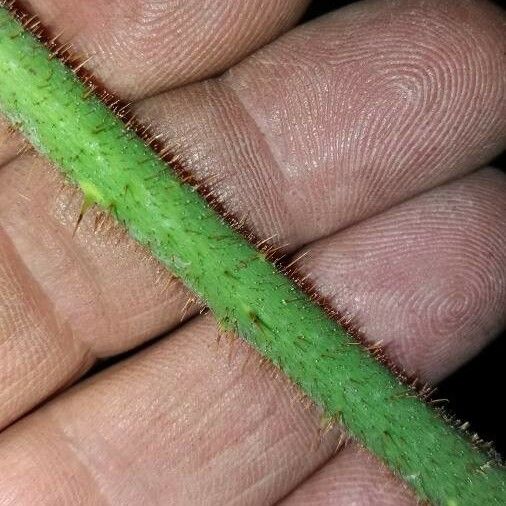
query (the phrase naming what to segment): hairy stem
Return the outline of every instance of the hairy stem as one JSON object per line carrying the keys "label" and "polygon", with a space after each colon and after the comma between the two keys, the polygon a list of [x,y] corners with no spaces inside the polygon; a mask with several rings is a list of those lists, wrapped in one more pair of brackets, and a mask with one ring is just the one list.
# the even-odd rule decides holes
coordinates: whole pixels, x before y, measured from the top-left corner
{"label": "hairy stem", "polygon": [[446,422],[441,415],[415,396],[413,391],[357,344],[351,335],[300,290],[256,249],[212,210],[193,188],[182,182],[160,157],[125,125],[59,60],[51,57],[49,51],[17,22],[6,8],[0,7],[0,110],[20,128],[38,150],[49,158],[84,192],[86,200],[109,210],[134,238],[146,246],[206,302],[223,328],[237,333],[279,368],[334,420],[342,423],[347,430],[416,490],[420,498],[446,505],[506,504],[505,472],[490,456],[475,447],[466,435]]}

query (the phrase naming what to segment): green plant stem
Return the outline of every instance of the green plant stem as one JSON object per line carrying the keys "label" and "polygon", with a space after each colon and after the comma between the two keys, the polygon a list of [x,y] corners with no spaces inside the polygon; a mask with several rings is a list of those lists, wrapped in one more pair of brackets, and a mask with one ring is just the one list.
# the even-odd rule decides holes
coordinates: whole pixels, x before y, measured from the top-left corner
{"label": "green plant stem", "polygon": [[208,304],[223,329],[236,332],[279,368],[333,419],[343,423],[347,430],[416,490],[420,498],[446,505],[506,505],[505,473],[500,465],[472,444],[467,436],[444,421],[443,417],[414,395],[413,391],[376,360],[292,282],[210,208],[193,188],[182,182],[152,150],[132,132],[96,97],[87,93],[87,89],[61,61],[50,57],[48,50],[19,24],[6,8],[0,7],[0,110],[20,128],[38,150],[45,155],[82,189],[88,202],[93,202],[110,211],[135,239],[146,246]]}

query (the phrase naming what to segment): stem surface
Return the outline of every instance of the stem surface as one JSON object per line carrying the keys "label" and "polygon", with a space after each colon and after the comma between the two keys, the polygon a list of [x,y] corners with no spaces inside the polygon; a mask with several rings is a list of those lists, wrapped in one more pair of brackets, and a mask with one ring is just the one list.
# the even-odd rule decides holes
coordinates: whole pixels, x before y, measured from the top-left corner
{"label": "stem surface", "polygon": [[223,328],[237,333],[277,366],[334,420],[342,422],[348,431],[415,489],[420,498],[448,506],[506,504],[505,472],[500,465],[472,444],[466,434],[446,423],[441,415],[415,396],[413,391],[376,360],[318,305],[212,210],[194,189],[181,181],[165,162],[133,132],[128,129],[62,62],[57,59],[4,8],[0,6],[0,110],[23,131],[37,149],[51,160],[84,192],[86,201],[96,203],[113,214],[139,242],[143,244],[206,302]]}

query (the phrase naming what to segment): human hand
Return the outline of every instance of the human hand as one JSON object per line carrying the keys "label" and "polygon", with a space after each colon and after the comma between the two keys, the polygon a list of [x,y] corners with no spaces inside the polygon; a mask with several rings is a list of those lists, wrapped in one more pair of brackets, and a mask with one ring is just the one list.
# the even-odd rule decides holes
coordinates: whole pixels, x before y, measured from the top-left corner
{"label": "human hand", "polygon": [[[247,59],[245,55],[294,24],[305,2],[230,2],[174,4],[130,0],[130,7],[105,1],[31,0],[31,9],[56,31],[63,29],[78,51],[94,55],[89,65],[117,92],[136,101],[135,112],[178,151],[188,168],[209,184],[225,206],[257,232],[294,255],[304,244],[309,252],[299,264],[337,308],[355,316],[367,338],[386,342],[391,358],[424,380],[437,381],[479,350],[504,323],[505,282],[504,223],[506,180],[494,169],[475,171],[505,145],[503,33],[501,14],[487,4],[423,2],[357,4],[297,29]],[[77,225],[82,197],[39,157],[23,155],[0,169],[0,276],[1,308],[0,421],[4,427],[50,396],[77,380],[97,358],[118,355],[173,329],[172,334],[54,399],[0,435],[0,504],[226,504],[270,504],[289,494],[285,504],[402,504],[415,500],[382,466],[351,443],[336,453],[338,428],[323,434],[317,409],[305,407],[287,381],[260,366],[258,356],[239,341],[219,340],[212,318],[196,316],[197,306],[187,303],[189,294],[141,249],[110,224],[97,223],[94,209]],[[10,137],[0,151],[4,163],[12,158],[20,145]],[[196,84],[188,84],[226,69],[244,57],[244,61],[219,78]],[[182,318],[193,320],[175,331]]]}

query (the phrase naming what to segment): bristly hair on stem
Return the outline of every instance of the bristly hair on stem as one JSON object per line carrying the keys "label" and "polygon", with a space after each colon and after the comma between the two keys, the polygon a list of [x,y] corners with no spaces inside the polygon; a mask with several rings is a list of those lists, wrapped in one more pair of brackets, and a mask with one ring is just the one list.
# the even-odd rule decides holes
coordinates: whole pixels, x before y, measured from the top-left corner
{"label": "bristly hair on stem", "polygon": [[506,504],[506,474],[501,464],[480,448],[460,429],[450,424],[440,412],[427,404],[399,372],[394,372],[380,362],[384,355],[379,344],[358,344],[359,335],[345,316],[331,312],[294,264],[272,261],[274,249],[270,241],[239,233],[245,230],[213,200],[213,192],[184,169],[176,153],[163,147],[157,136],[149,135],[128,114],[128,105],[104,94],[87,71],[83,60],[73,61],[67,47],[61,48],[53,38],[43,45],[44,31],[35,18],[23,16],[11,1],[0,8],[0,110],[15,124],[37,149],[55,164],[83,192],[87,205],[96,205],[109,213],[142,245],[175,274],[210,308],[224,332],[238,334],[262,355],[271,367],[281,371],[335,423],[340,423],[369,450],[385,462],[394,473],[411,485],[421,499],[449,506]]}

